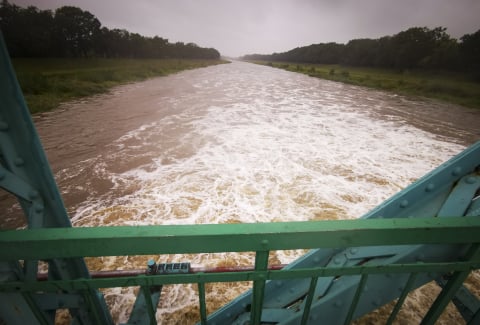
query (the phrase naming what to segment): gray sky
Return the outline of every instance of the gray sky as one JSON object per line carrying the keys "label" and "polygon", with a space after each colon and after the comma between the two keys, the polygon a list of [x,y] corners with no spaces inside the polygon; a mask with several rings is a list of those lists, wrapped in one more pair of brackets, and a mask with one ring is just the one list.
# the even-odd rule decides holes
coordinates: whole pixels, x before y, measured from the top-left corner
{"label": "gray sky", "polygon": [[192,42],[204,47],[214,47],[224,55],[233,56],[255,53],[267,54],[286,51],[296,47],[315,43],[332,42],[344,43],[354,38],[377,38],[382,36],[395,34],[410,27],[447,27],[447,33],[456,38],[480,30],[480,0],[276,0],[128,0],[10,0],[10,2],[22,6],[33,5],[41,9],[54,9],[66,5],[73,5],[89,11],[99,19],[104,27],[125,29],[146,36],[157,35],[166,38],[171,42]]}

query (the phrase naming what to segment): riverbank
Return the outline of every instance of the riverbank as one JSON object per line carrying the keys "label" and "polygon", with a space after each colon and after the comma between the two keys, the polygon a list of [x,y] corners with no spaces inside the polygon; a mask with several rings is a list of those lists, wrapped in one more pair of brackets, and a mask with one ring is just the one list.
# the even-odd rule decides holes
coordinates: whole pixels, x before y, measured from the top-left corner
{"label": "riverbank", "polygon": [[405,71],[398,71],[374,68],[352,67],[337,65],[299,64],[295,63],[256,61],[254,63],[265,65],[305,74],[314,77],[383,90],[390,91],[401,94],[431,98],[472,108],[480,109],[480,82],[475,82],[468,76],[459,73],[436,71],[421,71],[417,70]]}
{"label": "riverbank", "polygon": [[209,66],[229,62],[222,60],[194,60],[172,59],[101,59],[97,58],[79,59],[56,59],[52,58],[38,59],[22,59],[12,60],[22,90],[31,113],[45,112],[54,109],[62,102],[104,92],[115,86],[126,83],[144,80],[152,77],[163,76],[185,70]]}

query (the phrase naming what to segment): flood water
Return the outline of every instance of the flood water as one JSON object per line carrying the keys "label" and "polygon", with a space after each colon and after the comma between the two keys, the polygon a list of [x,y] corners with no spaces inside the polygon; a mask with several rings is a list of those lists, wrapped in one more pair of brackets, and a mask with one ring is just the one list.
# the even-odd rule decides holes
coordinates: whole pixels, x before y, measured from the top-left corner
{"label": "flood water", "polygon": [[[268,67],[238,62],[183,72],[174,75],[118,87],[110,93],[63,105],[59,110],[35,116],[34,120],[74,226],[221,223],[318,220],[358,218],[375,206],[480,138],[480,111],[327,81]],[[177,286],[166,291],[157,314],[159,318],[181,312],[198,302],[194,286]],[[248,264],[252,262],[251,256],[209,255],[200,256],[180,256],[156,257],[157,261],[187,261],[209,267],[221,264],[228,258],[231,263]],[[118,322],[125,322],[135,296],[134,290],[112,289],[104,292]],[[99,269],[124,269],[144,267],[147,257],[124,257],[89,260],[89,267]],[[287,264],[299,255],[294,252],[278,252],[275,261]],[[222,288],[225,301],[236,295],[243,288]],[[7,207],[7,214],[14,216],[17,207]],[[13,217],[7,220],[10,226],[19,226]]]}

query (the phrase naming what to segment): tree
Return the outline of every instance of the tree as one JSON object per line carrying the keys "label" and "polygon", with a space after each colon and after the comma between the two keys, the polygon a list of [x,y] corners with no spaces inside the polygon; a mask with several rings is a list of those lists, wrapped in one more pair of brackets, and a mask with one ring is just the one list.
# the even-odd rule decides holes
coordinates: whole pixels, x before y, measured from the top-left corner
{"label": "tree", "polygon": [[98,19],[89,12],[73,6],[65,6],[56,10],[54,18],[57,49],[58,53],[64,56],[71,56],[75,57],[92,55],[95,47],[95,41],[99,34],[101,25]]}
{"label": "tree", "polygon": [[394,54],[393,67],[401,69],[406,69],[420,67],[430,61],[435,52],[440,46],[440,44],[445,44],[445,49],[449,49],[447,43],[450,42],[450,37],[446,33],[446,29],[442,27],[437,27],[432,30],[426,27],[413,27],[394,35],[391,39],[391,44]]}
{"label": "tree", "polygon": [[3,0],[0,7],[0,30],[1,30],[6,44],[9,50],[10,54],[14,56],[21,51],[21,43],[19,40],[22,34],[18,27],[20,23],[19,21],[21,8],[15,5],[11,4],[6,0]]}
{"label": "tree", "polygon": [[445,69],[457,69],[460,63],[459,45],[456,39],[449,38],[437,41],[432,53],[424,58],[419,62],[419,66],[424,68]]}
{"label": "tree", "polygon": [[[480,69],[480,30],[479,30],[472,34],[467,34],[461,37],[461,42],[459,46],[463,62],[466,68],[473,68]],[[476,72],[479,74],[480,76],[480,72]]]}
{"label": "tree", "polygon": [[342,63],[349,65],[362,66],[371,66],[375,65],[375,59],[378,52],[378,40],[370,39],[356,39],[348,42],[345,48]]}
{"label": "tree", "polygon": [[53,19],[53,13],[49,10],[40,11],[37,7],[30,6],[26,8],[21,8],[15,5],[10,4],[5,0],[1,2],[0,11],[0,27],[3,32],[6,43],[12,56],[37,57],[44,57],[48,56],[51,50],[52,43]]}

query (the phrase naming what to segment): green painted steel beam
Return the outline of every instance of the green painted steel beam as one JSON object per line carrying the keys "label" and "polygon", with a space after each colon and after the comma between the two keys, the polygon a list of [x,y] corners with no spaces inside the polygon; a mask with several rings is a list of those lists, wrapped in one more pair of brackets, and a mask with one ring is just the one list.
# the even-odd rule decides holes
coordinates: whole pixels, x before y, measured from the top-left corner
{"label": "green painted steel beam", "polygon": [[177,274],[167,275],[146,275],[104,278],[86,278],[70,280],[32,281],[20,281],[0,282],[0,292],[54,292],[68,290],[77,290],[135,286],[157,286],[173,284],[200,283],[249,281],[264,280],[282,280],[304,278],[360,275],[367,274],[397,274],[420,273],[442,273],[458,271],[468,271],[480,268],[480,260],[459,262],[457,261],[428,263],[422,262],[401,264],[369,265],[342,267],[325,267],[281,270],[208,273]]}
{"label": "green painted steel beam", "polygon": [[152,226],[36,229],[22,230],[12,230],[0,232],[0,260],[43,259],[80,257],[190,253],[229,252],[322,248],[330,247],[335,248],[360,246],[428,244],[454,244],[480,242],[480,217],[462,217],[460,218],[421,218],[399,219],[365,219],[307,222],[202,225]]}
{"label": "green painted steel beam", "polygon": [[[0,166],[0,187],[15,195],[24,213],[28,228],[57,227],[71,227],[71,222],[64,205],[44,151],[19,85],[0,31]],[[5,323],[11,324],[22,323],[29,324],[44,323],[43,314],[47,315],[46,322],[52,325],[55,313],[51,311],[45,313],[40,310],[38,301],[30,299],[26,293],[23,297],[17,295],[15,301],[9,296],[0,296],[0,312]],[[69,294],[76,295],[83,301],[82,305],[71,309],[72,323],[79,324],[113,324],[110,314],[102,296],[93,290],[86,290],[80,293],[69,292]],[[89,277],[88,268],[82,258],[71,258],[67,259],[51,259],[48,266],[50,279],[72,279],[82,277]],[[38,271],[38,265],[36,257],[23,262],[23,271],[27,280],[34,280]],[[6,269],[7,273],[15,272],[21,263]],[[13,310],[12,317],[3,316],[8,310]],[[33,316],[18,320],[19,315],[29,315]],[[0,245],[0,250],[6,249]]]}

